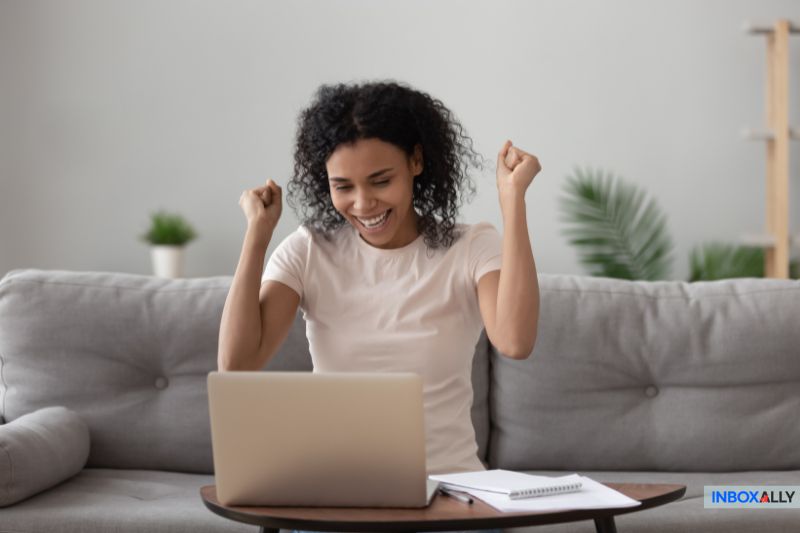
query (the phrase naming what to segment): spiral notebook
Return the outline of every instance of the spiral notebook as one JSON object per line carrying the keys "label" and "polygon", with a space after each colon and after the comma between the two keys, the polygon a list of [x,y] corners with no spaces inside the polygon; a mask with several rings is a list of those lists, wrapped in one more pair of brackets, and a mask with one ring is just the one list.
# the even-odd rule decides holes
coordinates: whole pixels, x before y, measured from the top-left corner
{"label": "spiral notebook", "polygon": [[458,490],[472,489],[508,495],[509,499],[520,499],[579,491],[582,486],[581,476],[575,474],[559,477],[538,476],[518,472],[499,469],[481,471],[439,475],[430,475],[429,479],[441,482],[447,488]]}

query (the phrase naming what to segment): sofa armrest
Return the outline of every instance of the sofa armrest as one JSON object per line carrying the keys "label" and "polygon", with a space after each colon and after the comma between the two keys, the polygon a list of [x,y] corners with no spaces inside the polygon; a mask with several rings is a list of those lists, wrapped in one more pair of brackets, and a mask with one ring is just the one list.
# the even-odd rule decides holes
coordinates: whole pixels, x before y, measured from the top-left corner
{"label": "sofa armrest", "polygon": [[89,454],[90,440],[88,427],[78,414],[63,407],[48,407],[23,416],[0,426],[0,507],[8,506],[41,492],[77,474],[86,463]]}

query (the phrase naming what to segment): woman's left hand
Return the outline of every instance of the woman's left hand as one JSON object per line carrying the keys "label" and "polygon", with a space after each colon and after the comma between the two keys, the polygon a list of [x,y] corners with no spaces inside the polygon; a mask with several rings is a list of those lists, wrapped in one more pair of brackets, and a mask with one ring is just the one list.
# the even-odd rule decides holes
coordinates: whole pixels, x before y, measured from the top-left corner
{"label": "woman's left hand", "polygon": [[536,157],[512,145],[511,141],[507,140],[498,154],[497,169],[497,183],[498,191],[501,197],[514,196],[524,197],[525,192],[535,177],[541,170],[540,163]]}

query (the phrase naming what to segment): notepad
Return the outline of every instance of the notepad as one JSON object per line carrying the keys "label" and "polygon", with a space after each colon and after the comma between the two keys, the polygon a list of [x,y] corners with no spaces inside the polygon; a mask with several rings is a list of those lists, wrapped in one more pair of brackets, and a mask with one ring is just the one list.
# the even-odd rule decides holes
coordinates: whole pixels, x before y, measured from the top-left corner
{"label": "notepad", "polygon": [[473,489],[496,493],[506,494],[511,499],[520,499],[579,491],[582,486],[581,476],[574,474],[558,477],[539,476],[501,469],[439,475],[430,475],[430,479],[438,481],[454,489]]}

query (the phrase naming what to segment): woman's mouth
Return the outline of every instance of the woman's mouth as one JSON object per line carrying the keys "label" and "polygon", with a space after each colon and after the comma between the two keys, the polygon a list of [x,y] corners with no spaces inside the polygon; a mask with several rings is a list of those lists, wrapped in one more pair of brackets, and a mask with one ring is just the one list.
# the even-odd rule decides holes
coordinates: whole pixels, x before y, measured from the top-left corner
{"label": "woman's mouth", "polygon": [[381,231],[388,224],[389,216],[392,210],[389,209],[384,212],[376,216],[367,218],[361,217],[353,217],[366,232],[372,233]]}

